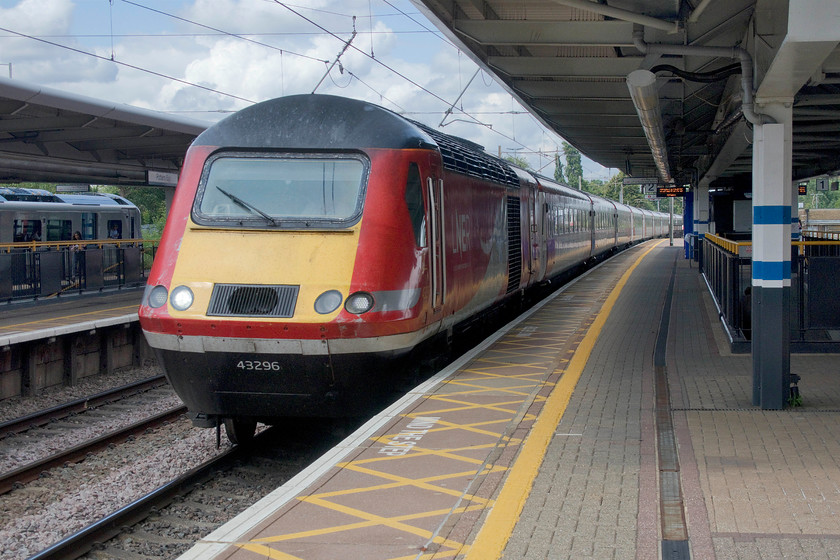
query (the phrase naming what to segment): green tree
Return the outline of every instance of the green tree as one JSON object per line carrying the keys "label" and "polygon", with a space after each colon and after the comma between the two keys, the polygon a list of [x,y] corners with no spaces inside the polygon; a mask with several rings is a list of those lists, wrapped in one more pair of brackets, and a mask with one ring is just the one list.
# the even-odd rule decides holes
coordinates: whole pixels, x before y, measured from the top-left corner
{"label": "green tree", "polygon": [[[840,191],[836,190],[820,191],[816,191],[816,179],[812,179],[808,181],[807,194],[798,196],[798,202],[802,203],[804,209],[811,209],[818,208],[822,209],[829,208],[840,208]],[[829,177],[829,185],[836,182],[840,182],[840,176]]]}
{"label": "green tree", "polygon": [[563,142],[562,148],[565,156],[566,164],[565,175],[569,185],[576,188],[581,184],[583,173],[581,152],[567,142]]}
{"label": "green tree", "polygon": [[515,165],[524,169],[532,169],[527,159],[521,156],[513,155],[506,155],[503,159]]}
{"label": "green tree", "polygon": [[565,183],[566,179],[564,175],[564,168],[563,163],[560,157],[559,153],[555,153],[555,167],[554,176],[555,180],[561,183]]}

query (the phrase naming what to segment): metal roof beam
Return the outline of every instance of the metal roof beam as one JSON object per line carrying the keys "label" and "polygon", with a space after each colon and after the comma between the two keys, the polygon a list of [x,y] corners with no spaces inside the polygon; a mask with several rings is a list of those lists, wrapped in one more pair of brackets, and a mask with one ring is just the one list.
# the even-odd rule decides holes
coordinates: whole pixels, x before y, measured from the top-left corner
{"label": "metal roof beam", "polygon": [[[534,99],[538,98],[557,99],[568,98],[572,99],[583,98],[591,100],[631,103],[625,82],[626,76],[619,80],[611,81],[589,81],[585,82],[575,81],[531,80],[512,80],[512,87],[526,96]],[[667,83],[659,89],[660,101],[664,104],[671,100],[682,101],[682,90],[678,83]]]}
{"label": "metal roof beam", "polygon": [[628,73],[639,68],[643,57],[634,57],[608,58],[604,57],[592,58],[570,57],[508,57],[490,56],[487,61],[489,65],[509,75],[521,77],[573,77],[577,78],[586,77],[611,77],[624,79]]}
{"label": "metal roof beam", "polygon": [[587,0],[551,0],[559,4],[592,12],[624,21],[640,24],[649,27],[665,31],[669,33],[677,33],[679,30],[679,23],[664,20],[648,16],[634,12]]}
{"label": "metal roof beam", "polygon": [[822,67],[823,63],[840,43],[840,2],[827,0],[790,0],[789,6],[787,34],[782,42],[756,92],[756,98],[769,99],[793,98],[800,89]]}
{"label": "metal roof beam", "polygon": [[4,132],[8,133],[30,131],[59,130],[70,127],[80,127],[85,125],[91,120],[89,116],[82,115],[64,116],[54,116],[44,117],[30,116],[19,118],[0,119],[0,133]]}
{"label": "metal roof beam", "polygon": [[552,21],[470,20],[458,19],[453,22],[453,27],[456,32],[482,45],[505,46],[509,45],[524,46],[601,46],[632,47],[632,23],[619,21]]}
{"label": "metal roof beam", "polygon": [[729,136],[714,160],[706,171],[700,170],[702,174],[701,181],[705,181],[707,184],[720,176],[732,166],[736,161],[750,146],[752,135],[750,130],[745,121],[739,120],[733,127]]}

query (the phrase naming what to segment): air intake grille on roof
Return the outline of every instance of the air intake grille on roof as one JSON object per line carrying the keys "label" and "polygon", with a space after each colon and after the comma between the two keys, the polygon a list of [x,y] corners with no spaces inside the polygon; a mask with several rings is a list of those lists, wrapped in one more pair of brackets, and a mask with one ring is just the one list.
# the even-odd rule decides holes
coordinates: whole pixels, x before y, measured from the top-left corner
{"label": "air intake grille on roof", "polygon": [[463,174],[491,181],[514,188],[519,188],[519,180],[515,172],[502,160],[485,153],[482,147],[470,141],[447,135],[419,123],[413,123],[432,137],[440,149],[444,167]]}
{"label": "air intake grille on roof", "polygon": [[240,316],[288,318],[293,317],[299,286],[280,285],[276,286],[230,284],[215,284],[207,311],[207,316]]}

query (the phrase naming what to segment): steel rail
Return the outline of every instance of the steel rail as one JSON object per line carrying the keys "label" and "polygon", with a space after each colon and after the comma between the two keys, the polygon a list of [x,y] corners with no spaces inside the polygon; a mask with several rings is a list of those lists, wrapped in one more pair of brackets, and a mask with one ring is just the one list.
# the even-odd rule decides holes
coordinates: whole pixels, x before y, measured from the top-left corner
{"label": "steel rail", "polygon": [[34,426],[40,426],[61,418],[122,399],[166,384],[165,375],[160,375],[132,383],[116,388],[104,391],[95,395],[78,399],[67,403],[46,409],[21,417],[0,423],[0,439],[11,434],[23,432]]}
{"label": "steel rail", "polygon": [[173,420],[186,413],[187,408],[182,405],[132,424],[124,428],[108,433],[69,449],[28,464],[9,472],[0,475],[0,495],[7,493],[20,484],[26,483],[36,479],[46,470],[72,462],[78,462],[83,460],[90,454],[101,450],[112,444],[122,442],[133,436],[144,432],[149,429]]}
{"label": "steel rail", "polygon": [[[213,477],[215,473],[230,466],[245,455],[251,446],[237,445],[205,462],[172,481],[69,536],[26,560],[75,560],[88,552],[95,546],[121,533],[125,528],[139,523],[153,511],[166,505],[176,497],[188,493],[196,486],[205,482]],[[253,441],[259,441],[262,434],[258,434]]]}

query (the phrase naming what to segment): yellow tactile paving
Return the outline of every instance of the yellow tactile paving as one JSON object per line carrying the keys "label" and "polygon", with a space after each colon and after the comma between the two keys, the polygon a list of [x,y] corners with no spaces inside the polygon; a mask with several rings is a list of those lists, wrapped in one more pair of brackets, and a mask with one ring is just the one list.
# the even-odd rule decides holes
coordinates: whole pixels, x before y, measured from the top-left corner
{"label": "yellow tactile paving", "polygon": [[424,397],[418,400],[344,460],[333,467],[305,492],[283,506],[256,529],[215,558],[245,559],[268,558],[308,560],[347,558],[379,560],[456,558],[468,553],[478,518],[493,506],[497,491],[548,395],[559,380],[575,348],[628,263],[620,260],[616,274],[599,275],[599,281],[575,284],[508,333]]}

